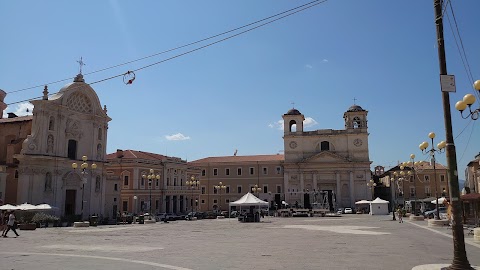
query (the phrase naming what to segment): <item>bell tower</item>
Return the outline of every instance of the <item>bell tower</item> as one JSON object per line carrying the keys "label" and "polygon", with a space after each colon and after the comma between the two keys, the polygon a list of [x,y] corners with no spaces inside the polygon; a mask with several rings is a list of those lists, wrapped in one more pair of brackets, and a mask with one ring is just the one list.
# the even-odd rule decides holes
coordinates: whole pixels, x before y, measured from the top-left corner
{"label": "bell tower", "polygon": [[300,113],[297,109],[293,108],[292,108],[285,114],[282,117],[284,121],[284,134],[285,136],[290,135],[294,135],[298,134],[299,135],[303,133],[303,121],[305,120],[304,115]]}
{"label": "bell tower", "polygon": [[345,122],[345,128],[347,131],[351,131],[356,130],[362,132],[367,132],[368,127],[367,124],[367,117],[368,111],[365,110],[361,107],[355,104],[354,104],[345,112],[343,117]]}

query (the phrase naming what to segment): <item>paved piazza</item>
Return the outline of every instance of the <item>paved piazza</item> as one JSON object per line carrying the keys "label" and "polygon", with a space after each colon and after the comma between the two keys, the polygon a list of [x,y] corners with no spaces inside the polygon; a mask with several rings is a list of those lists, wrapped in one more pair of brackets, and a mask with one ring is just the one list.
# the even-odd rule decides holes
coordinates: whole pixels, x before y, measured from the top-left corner
{"label": "paved piazza", "polygon": [[[172,269],[177,270],[200,269],[208,270],[217,269],[396,269],[411,269],[417,265],[438,264],[448,264],[452,261],[453,247],[450,228],[430,229],[425,221],[399,223],[391,220],[391,216],[345,215],[341,217],[285,218],[277,217],[264,218],[261,223],[241,223],[234,219],[179,221],[167,223],[120,225],[79,228],[43,228],[32,231],[19,231],[21,237],[13,239],[13,234],[9,233],[10,238],[0,238],[0,269],[43,269],[47,270],[64,269]],[[480,242],[474,242],[473,237],[466,235],[466,244],[468,259],[474,265],[480,265]]]}

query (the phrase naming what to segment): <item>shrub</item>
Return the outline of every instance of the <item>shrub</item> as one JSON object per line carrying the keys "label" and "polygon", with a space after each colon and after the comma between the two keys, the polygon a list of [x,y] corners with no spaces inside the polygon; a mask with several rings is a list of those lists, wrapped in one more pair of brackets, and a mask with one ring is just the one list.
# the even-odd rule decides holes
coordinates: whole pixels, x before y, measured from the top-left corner
{"label": "shrub", "polygon": [[47,214],[42,212],[39,212],[35,214],[32,219],[32,222],[38,223],[42,223],[55,222],[60,220],[60,218],[52,215]]}

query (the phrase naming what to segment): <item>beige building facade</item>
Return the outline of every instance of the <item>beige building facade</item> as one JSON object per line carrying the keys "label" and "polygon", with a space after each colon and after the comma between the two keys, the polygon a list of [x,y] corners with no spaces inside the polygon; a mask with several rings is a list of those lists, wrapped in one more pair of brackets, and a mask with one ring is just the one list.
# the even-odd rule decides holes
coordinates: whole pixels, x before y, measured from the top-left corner
{"label": "beige building facade", "polygon": [[[200,191],[199,185],[191,185],[189,181],[196,182],[199,178],[199,170],[192,167],[184,160],[174,157],[134,150],[124,150],[118,149],[116,153],[107,154],[107,177],[117,178],[120,179],[120,184],[116,187],[121,193],[119,201],[115,202],[114,208],[121,212],[127,212],[135,214],[146,213],[158,214],[159,213],[186,213],[197,208],[198,199]],[[156,176],[148,180],[148,174]]]}
{"label": "beige building facade", "polygon": [[480,152],[479,154],[475,156],[475,159],[469,162],[465,171],[465,188],[468,188],[470,193],[480,193]]}

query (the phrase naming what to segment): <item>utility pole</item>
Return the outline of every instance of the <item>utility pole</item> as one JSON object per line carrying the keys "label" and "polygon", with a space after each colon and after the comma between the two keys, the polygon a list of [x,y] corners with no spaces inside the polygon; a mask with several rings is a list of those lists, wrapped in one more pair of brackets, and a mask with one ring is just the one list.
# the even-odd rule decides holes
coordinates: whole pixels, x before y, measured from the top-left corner
{"label": "utility pole", "polygon": [[[460,195],[458,179],[457,162],[452,127],[449,92],[442,91],[442,96],[446,137],[446,156],[448,168],[448,176],[450,187],[450,198],[453,215],[452,229],[454,249],[454,256],[452,264],[445,269],[454,270],[464,270],[473,269],[468,261],[466,253],[462,217],[462,207],[460,199]],[[438,55],[439,61],[440,75],[447,75],[447,71],[443,31],[443,25],[442,8],[443,0],[434,0],[435,19],[437,39]]]}

